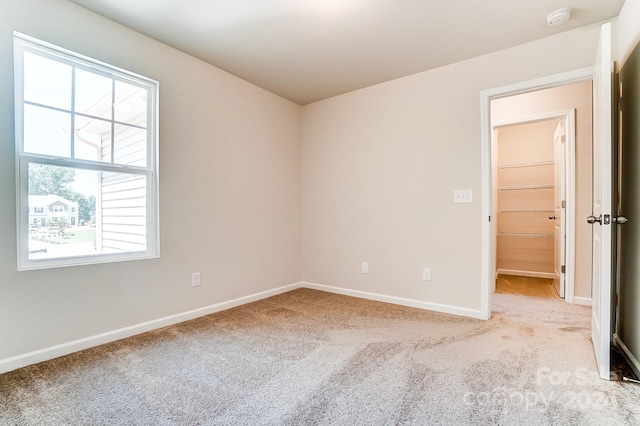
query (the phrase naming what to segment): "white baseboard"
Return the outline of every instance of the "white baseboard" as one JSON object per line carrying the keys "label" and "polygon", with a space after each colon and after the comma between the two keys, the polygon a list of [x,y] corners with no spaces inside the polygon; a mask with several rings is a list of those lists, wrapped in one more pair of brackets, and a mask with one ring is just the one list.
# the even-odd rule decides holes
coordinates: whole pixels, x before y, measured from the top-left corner
{"label": "white baseboard", "polygon": [[179,323],[246,304],[293,290],[301,287],[303,283],[295,283],[289,285],[239,298],[172,315],[154,320],[73,341],[45,348],[5,359],[0,359],[0,374],[30,365],[52,359],[75,352],[108,343],[156,329]]}
{"label": "white baseboard", "polygon": [[582,305],[587,306],[592,306],[592,298],[574,296],[573,301],[574,304]]}
{"label": "white baseboard", "polygon": [[79,351],[182,322],[229,309],[280,294],[299,288],[307,288],[388,303],[479,319],[483,319],[481,311],[453,306],[375,293],[305,282],[300,282],[270,290],[180,313],[84,338],[11,357],[0,360],[0,374]]}
{"label": "white baseboard", "polygon": [[620,347],[624,356],[629,363],[636,376],[640,378],[640,361],[633,355],[629,349],[620,338],[617,334],[614,334],[614,340],[616,344]]}
{"label": "white baseboard", "polygon": [[511,275],[538,278],[553,279],[556,277],[554,273],[538,272],[519,270],[502,269],[498,269],[497,275],[503,274],[504,275]]}
{"label": "white baseboard", "polygon": [[388,303],[410,307],[439,312],[480,319],[485,319],[480,310],[476,310],[448,305],[429,302],[381,294],[343,288],[307,282],[303,282],[302,287],[360,298]]}

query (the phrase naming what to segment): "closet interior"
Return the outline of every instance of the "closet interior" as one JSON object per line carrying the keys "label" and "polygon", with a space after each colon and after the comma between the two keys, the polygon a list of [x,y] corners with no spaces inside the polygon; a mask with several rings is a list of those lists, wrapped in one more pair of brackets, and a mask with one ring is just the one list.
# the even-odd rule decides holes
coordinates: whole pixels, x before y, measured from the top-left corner
{"label": "closet interior", "polygon": [[496,130],[497,156],[497,264],[498,274],[519,275],[544,278],[554,278],[554,133],[560,120],[549,120],[501,127]]}

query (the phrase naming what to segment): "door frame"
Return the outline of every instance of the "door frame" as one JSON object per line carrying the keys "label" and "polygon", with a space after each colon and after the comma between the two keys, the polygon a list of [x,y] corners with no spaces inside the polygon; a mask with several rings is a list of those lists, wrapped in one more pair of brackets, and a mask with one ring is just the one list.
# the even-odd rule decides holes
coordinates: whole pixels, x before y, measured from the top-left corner
{"label": "door frame", "polygon": [[494,214],[494,207],[492,158],[494,151],[491,145],[493,130],[490,113],[490,104],[491,100],[555,87],[581,81],[593,79],[594,66],[590,66],[576,70],[481,91],[480,95],[481,121],[481,256],[481,292],[480,317],[488,320],[491,316],[491,300],[495,279],[496,252],[495,247],[496,222],[490,219]]}
{"label": "door frame", "polygon": [[613,90],[614,72],[614,64],[612,56],[612,26],[609,22],[602,25],[599,38],[597,52],[595,56],[593,92],[593,163],[592,211],[590,218],[595,219],[595,215],[602,217],[602,221],[593,222],[592,243],[592,298],[593,302],[591,328],[591,335],[600,379],[611,380],[611,352],[612,324],[611,313],[612,268],[616,254],[612,247],[615,220],[606,220],[614,216],[613,172],[613,149],[615,141],[613,137],[614,94]]}
{"label": "door frame", "polygon": [[[575,230],[574,223],[567,223],[571,219],[575,219],[575,215],[569,215],[566,210],[567,186],[575,188],[575,183],[568,181],[576,175],[570,176],[568,172],[568,153],[571,148],[567,145],[570,139],[575,151],[575,120],[572,126],[568,124],[568,119],[559,122],[554,133],[554,210],[553,214],[554,238],[554,286],[560,297],[567,301],[568,289],[566,267],[570,267],[572,274],[575,269],[575,263],[569,263],[570,253],[568,253],[569,247],[575,254],[575,239],[573,245],[567,244],[567,232]],[[575,153],[573,162],[575,167]],[[576,113],[574,108],[574,120]]]}
{"label": "door frame", "polygon": [[[497,207],[498,191],[496,179],[497,173],[497,161],[495,153],[497,152],[495,132],[501,127],[522,124],[527,124],[555,119],[563,121],[566,135],[565,148],[565,163],[563,167],[566,205],[565,212],[566,223],[564,227],[566,239],[565,248],[565,263],[566,267],[564,291],[564,298],[567,303],[574,303],[575,240],[575,172],[576,168],[575,161],[576,144],[575,135],[576,112],[575,108],[556,111],[551,111],[539,114],[511,118],[491,123],[491,132],[492,136],[491,147],[493,155],[491,159],[492,185],[492,210],[491,217],[497,218]],[[496,262],[496,240],[497,230],[494,225],[497,221],[493,220],[492,250],[494,251],[493,261]],[[494,262],[493,269],[495,273],[492,283],[492,292],[495,292],[495,279],[497,275],[497,268]]]}

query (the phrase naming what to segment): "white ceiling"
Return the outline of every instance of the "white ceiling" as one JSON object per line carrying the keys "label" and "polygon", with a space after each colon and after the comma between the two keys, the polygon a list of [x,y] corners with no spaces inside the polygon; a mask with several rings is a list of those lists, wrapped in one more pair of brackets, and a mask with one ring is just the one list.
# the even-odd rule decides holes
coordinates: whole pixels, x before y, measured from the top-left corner
{"label": "white ceiling", "polygon": [[[364,87],[474,57],[617,16],[625,0],[71,0],[76,3],[225,70],[248,81],[302,105]],[[546,15],[562,6],[573,9],[571,21],[558,27],[549,27],[546,23]]]}

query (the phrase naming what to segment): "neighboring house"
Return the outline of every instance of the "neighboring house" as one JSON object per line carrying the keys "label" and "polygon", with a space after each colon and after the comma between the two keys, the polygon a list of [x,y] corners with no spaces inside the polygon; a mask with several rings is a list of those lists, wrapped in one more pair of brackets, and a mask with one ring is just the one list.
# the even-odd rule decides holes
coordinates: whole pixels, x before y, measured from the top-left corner
{"label": "neighboring house", "polygon": [[78,225],[78,203],[70,201],[62,197],[55,195],[29,195],[29,220],[30,226],[34,228],[47,227],[50,222],[54,224],[63,219],[68,225],[73,226]]}

